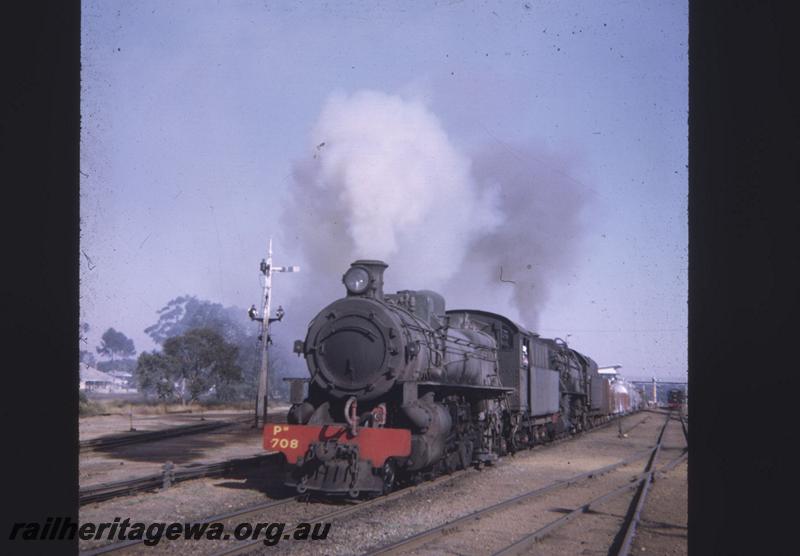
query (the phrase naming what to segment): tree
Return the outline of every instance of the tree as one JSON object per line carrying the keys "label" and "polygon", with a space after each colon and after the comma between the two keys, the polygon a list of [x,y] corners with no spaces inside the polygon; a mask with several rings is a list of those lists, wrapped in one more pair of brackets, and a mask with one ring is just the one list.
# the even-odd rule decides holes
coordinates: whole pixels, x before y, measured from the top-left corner
{"label": "tree", "polygon": [[118,359],[114,361],[105,361],[97,362],[94,366],[99,370],[105,372],[119,371],[120,372],[128,372],[133,373],[137,365],[137,360],[132,358],[128,359]]}
{"label": "tree", "polygon": [[114,328],[110,328],[101,336],[101,345],[96,348],[97,353],[106,357],[110,357],[113,362],[118,355],[124,358],[133,357],[136,352],[133,341],[124,334],[115,330]]}
{"label": "tree", "polygon": [[159,318],[157,323],[145,329],[145,333],[149,335],[156,343],[163,344],[167,338],[181,335],[192,329],[199,328],[209,328],[218,332],[226,341],[235,343],[244,337],[252,338],[257,335],[257,331],[252,325],[244,310],[233,307],[223,307],[221,304],[199,299],[194,296],[185,295],[176,298],[168,302],[166,306],[157,311]]}
{"label": "tree", "polygon": [[173,374],[167,363],[162,353],[155,352],[149,353],[145,352],[141,353],[137,361],[137,367],[135,373],[139,388],[142,392],[153,393],[160,399],[166,401],[175,398],[175,384]]}
{"label": "tree", "polygon": [[198,400],[200,396],[209,393],[212,389],[218,393],[228,391],[231,384],[241,381],[242,371],[236,362],[238,355],[238,347],[225,341],[220,334],[209,328],[195,328],[182,335],[168,338],[163,342],[163,352],[144,353],[139,356],[136,372],[140,390],[154,393],[163,400],[178,398],[184,403]]}
{"label": "tree", "polygon": [[[237,307],[225,307],[218,303],[200,299],[194,296],[184,295],[173,299],[164,307],[158,311],[159,317],[158,322],[144,330],[156,343],[164,345],[167,339],[184,334],[188,331],[197,328],[207,328],[215,331],[227,342],[238,347],[237,365],[242,369],[242,380],[237,384],[227,384],[217,388],[217,396],[228,399],[254,399],[256,395],[261,355],[259,338],[260,326],[249,319],[245,310]],[[272,345],[270,363],[271,383],[280,371],[276,371],[279,359],[272,360],[277,349]]]}
{"label": "tree", "polygon": [[[184,334],[189,330],[196,328],[210,328],[222,336],[225,341],[235,345],[239,348],[237,363],[242,370],[242,382],[226,385],[224,391],[217,390],[217,396],[229,399],[255,399],[261,360],[261,344],[259,339],[261,325],[249,319],[246,310],[236,307],[225,307],[218,303],[200,299],[194,296],[184,295],[170,300],[158,313],[158,322],[144,330],[156,343],[163,345],[166,339]],[[270,346],[269,373],[270,382],[269,387],[270,396],[287,396],[288,386],[283,380],[283,376],[288,376],[288,366],[279,345]]]}
{"label": "tree", "polygon": [[98,364],[95,357],[90,351],[84,350],[80,350],[79,353],[79,362],[92,367],[94,367]]}
{"label": "tree", "polygon": [[[79,349],[79,362],[91,366],[96,366],[96,360],[94,356],[89,350]],[[79,326],[79,344],[87,344],[87,336],[91,326],[86,322],[82,322]]]}

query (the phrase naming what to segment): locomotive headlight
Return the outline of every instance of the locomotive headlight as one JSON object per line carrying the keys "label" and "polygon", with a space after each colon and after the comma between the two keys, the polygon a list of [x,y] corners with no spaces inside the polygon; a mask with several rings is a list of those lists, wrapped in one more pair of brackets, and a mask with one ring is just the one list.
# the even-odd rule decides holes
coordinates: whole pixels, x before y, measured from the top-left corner
{"label": "locomotive headlight", "polygon": [[347,271],[343,277],[343,281],[348,291],[353,294],[362,294],[367,290],[370,279],[369,273],[364,268],[356,267],[352,267]]}

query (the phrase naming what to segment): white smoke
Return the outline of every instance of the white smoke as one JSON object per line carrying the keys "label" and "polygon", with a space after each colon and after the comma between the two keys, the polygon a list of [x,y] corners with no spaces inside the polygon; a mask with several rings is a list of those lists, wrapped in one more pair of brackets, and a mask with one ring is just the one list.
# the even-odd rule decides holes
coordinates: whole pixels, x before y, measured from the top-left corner
{"label": "white smoke", "polygon": [[295,234],[301,236],[308,263],[321,272],[343,273],[349,263],[358,258],[383,259],[392,266],[386,280],[401,287],[438,288],[458,270],[471,241],[491,231],[500,222],[490,190],[480,191],[471,176],[470,161],[451,143],[435,115],[420,101],[373,91],[361,91],[351,95],[335,94],[327,102],[311,135],[312,158],[295,166],[295,181],[293,193],[293,211],[304,215],[296,221]]}
{"label": "white smoke", "polygon": [[309,156],[294,165],[290,199],[282,218],[285,242],[300,245],[305,267],[293,289],[302,293],[293,300],[292,312],[303,315],[292,334],[299,339],[305,332],[299,328],[328,303],[345,294],[340,278],[351,262],[361,258],[387,261],[386,292],[402,289],[435,289],[444,295],[450,308],[481,308],[522,320],[533,329],[553,283],[572,263],[579,233],[578,216],[585,195],[568,176],[567,162],[532,148],[490,147],[468,157],[455,147],[435,115],[422,102],[374,91],[361,91],[351,95],[335,94],[328,100],[310,137]]}

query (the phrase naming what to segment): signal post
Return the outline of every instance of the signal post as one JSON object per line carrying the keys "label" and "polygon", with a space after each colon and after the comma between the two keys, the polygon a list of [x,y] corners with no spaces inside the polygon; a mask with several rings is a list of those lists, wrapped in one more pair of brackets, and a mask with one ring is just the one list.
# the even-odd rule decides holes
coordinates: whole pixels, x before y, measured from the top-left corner
{"label": "signal post", "polygon": [[272,273],[277,272],[297,272],[301,269],[297,266],[273,266],[272,261],[272,238],[269,239],[267,259],[261,259],[260,270],[264,277],[262,316],[259,317],[255,304],[248,311],[248,315],[252,320],[261,322],[261,335],[260,335],[262,355],[259,375],[258,390],[256,403],[255,426],[258,427],[267,422],[268,400],[268,375],[269,371],[268,362],[269,358],[268,347],[271,342],[270,333],[270,324],[275,321],[281,321],[285,313],[282,307],[278,307],[275,317],[271,317],[271,303]]}

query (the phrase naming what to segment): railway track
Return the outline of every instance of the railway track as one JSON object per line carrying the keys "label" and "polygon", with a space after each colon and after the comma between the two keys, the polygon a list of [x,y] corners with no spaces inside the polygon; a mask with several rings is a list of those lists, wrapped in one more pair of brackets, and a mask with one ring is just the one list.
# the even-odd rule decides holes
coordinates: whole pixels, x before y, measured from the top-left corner
{"label": "railway track", "polygon": [[[476,471],[472,468],[460,470],[448,475],[394,492],[374,499],[353,504],[348,507],[343,508],[319,515],[305,516],[299,521],[310,522],[321,522],[330,523],[354,513],[404,497],[424,487],[431,487],[448,482],[466,473]],[[230,556],[248,552],[263,544],[262,538],[248,541],[240,541],[232,548],[213,553],[213,556]],[[574,439],[587,433],[609,426],[615,419],[611,419],[607,422],[575,435],[564,437],[540,446],[540,449],[553,448],[563,442]],[[635,459],[645,458],[647,454],[638,454]],[[603,469],[590,472],[588,474],[604,472]],[[623,465],[625,463],[618,463],[611,467]]]}
{"label": "railway track", "polygon": [[241,468],[257,464],[277,456],[275,452],[244,458],[239,458],[184,468],[173,469],[167,468],[161,473],[148,475],[126,480],[99,484],[84,488],[79,491],[79,506],[144,491],[167,487],[174,483],[194,479],[224,474]]}
{"label": "railway track", "polygon": [[[449,546],[459,534],[473,535],[488,519],[499,519],[506,512],[542,497],[567,487],[583,485],[593,479],[609,474],[643,458],[648,457],[644,470],[631,477],[627,477],[620,487],[619,481],[611,481],[612,485],[602,493],[570,510],[566,510],[563,516],[519,537],[513,542],[493,551],[494,556],[506,556],[527,553],[534,544],[541,541],[574,519],[591,511],[595,507],[635,490],[634,495],[618,532],[611,544],[608,554],[624,556],[629,553],[641,512],[645,502],[649,485],[657,473],[665,474],[688,457],[686,450],[656,472],[655,463],[661,449],[665,430],[670,421],[670,413],[660,430],[655,446],[646,452],[637,454],[611,465],[580,474],[515,496],[475,511],[370,552],[369,556],[431,552],[459,552],[458,547]],[[442,546],[430,546],[442,542]]]}
{"label": "railway track", "polygon": [[[661,429],[656,446],[649,460],[642,475],[644,476],[639,482],[633,499],[619,532],[610,550],[613,555],[625,556],[629,554],[633,539],[640,516],[654,473],[653,466],[661,447],[664,434],[672,416],[670,411],[667,416],[664,424]],[[596,504],[600,502],[594,501],[584,505],[586,509],[581,508],[581,512],[587,511],[592,503]],[[613,496],[613,493],[605,496]]]}
{"label": "railway track", "polygon": [[152,442],[164,439],[212,431],[237,425],[252,420],[249,416],[226,421],[214,421],[203,423],[173,427],[152,431],[132,432],[115,435],[109,435],[87,440],[80,441],[79,448],[81,452],[86,451],[123,446],[132,444]]}
{"label": "railway track", "polygon": [[[284,499],[274,500],[225,513],[207,517],[197,522],[202,523],[220,522],[238,517],[243,517],[272,508],[284,506],[296,501],[295,497]],[[145,540],[130,540],[113,543],[79,552],[80,556],[93,556],[123,551],[143,544]]]}
{"label": "railway track", "polygon": [[681,412],[679,410],[678,414],[679,420],[680,420],[684,436],[688,445],[689,440],[688,435],[688,427],[684,418]]}
{"label": "railway track", "polygon": [[[593,499],[566,514],[562,517],[527,535],[510,545],[494,553],[493,556],[511,556],[527,553],[533,545],[580,515],[591,511],[593,507],[620,496],[635,488],[640,490],[641,495],[633,498],[636,500],[635,511],[630,518],[626,518],[620,530],[623,539],[621,543],[614,543],[607,554],[615,556],[627,556],[630,552],[635,531],[647,492],[654,471],[637,475],[633,483],[622,486]],[[685,455],[681,455],[658,472],[665,473],[685,459]]]}
{"label": "railway track", "polygon": [[[356,503],[347,503],[338,506],[336,510],[311,516],[305,515],[297,521],[329,521],[346,516],[369,507],[395,500],[412,493],[421,488],[445,483],[452,480],[469,470],[462,470],[421,484],[407,487],[384,496]],[[268,510],[278,508],[283,509],[290,505],[307,506],[299,497],[291,497],[286,499],[274,500],[250,506],[222,514],[210,516],[194,521],[196,523],[203,523],[222,522],[235,518],[243,518]],[[92,556],[117,552],[143,544],[143,540],[134,540],[110,544],[80,552],[81,556]],[[263,545],[262,539],[257,539],[253,541],[239,542],[235,546],[213,554],[219,555],[237,554],[251,549],[256,545]]]}
{"label": "railway track", "polygon": [[[308,505],[295,497],[261,503],[222,514],[210,516],[192,521],[196,523],[222,522],[235,518],[242,518],[255,515],[265,511],[281,510],[281,514],[274,520],[285,521],[285,511],[292,505],[302,514],[293,521],[298,522],[332,522],[360,511],[396,500],[424,488],[428,488],[446,483],[470,472],[479,472],[472,468],[451,473],[426,482],[404,488],[380,497],[359,502],[348,502],[330,511],[310,515],[307,511]],[[104,546],[82,551],[80,555],[89,556],[118,552],[134,548],[142,544],[144,540],[135,540],[108,544]],[[259,546],[263,546],[263,539],[246,541],[233,541],[233,546],[229,546],[220,551],[212,552],[215,556],[238,554],[254,550]],[[548,450],[583,435],[610,426],[616,419],[612,419],[608,422],[576,435],[567,436],[536,447],[535,450]],[[636,459],[646,458],[650,451],[636,455]],[[602,472],[602,470],[596,470],[587,474]],[[614,466],[623,465],[622,461]]]}
{"label": "railway track", "polygon": [[[469,469],[455,472],[421,484],[408,487],[374,499],[348,505],[329,512],[311,516],[304,516],[296,521],[313,522],[322,522],[329,523],[370,507],[381,505],[406,496],[420,489],[442,484],[451,481],[469,471]],[[214,552],[212,556],[230,556],[245,553],[263,545],[263,540],[259,539],[237,542],[235,546],[218,552]],[[293,526],[290,522],[289,527]]]}

